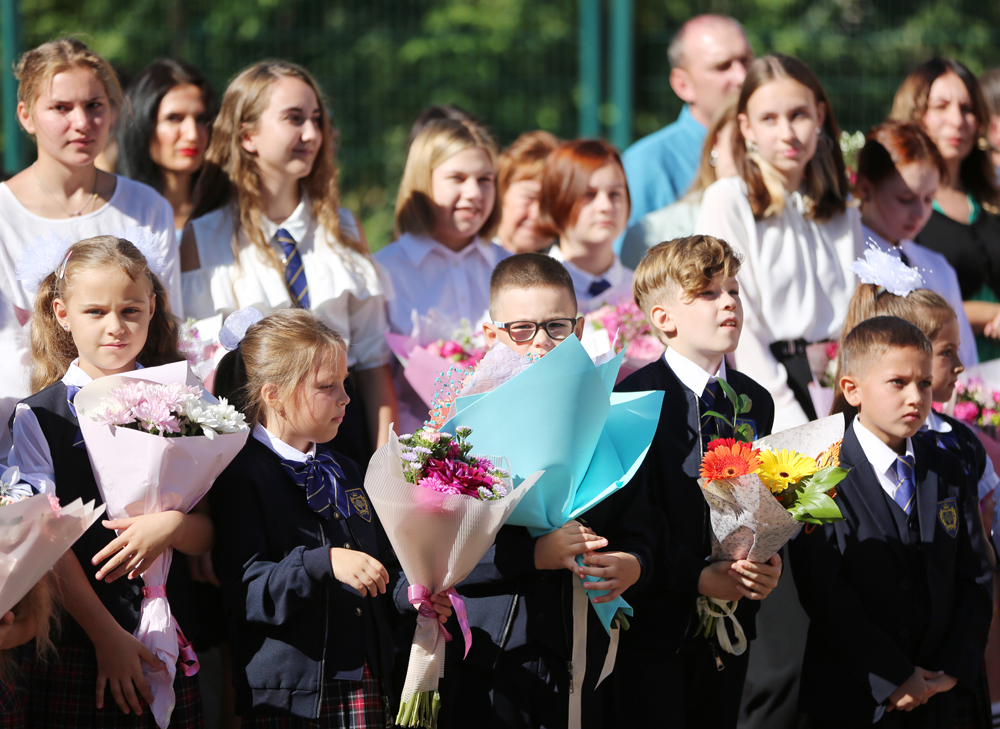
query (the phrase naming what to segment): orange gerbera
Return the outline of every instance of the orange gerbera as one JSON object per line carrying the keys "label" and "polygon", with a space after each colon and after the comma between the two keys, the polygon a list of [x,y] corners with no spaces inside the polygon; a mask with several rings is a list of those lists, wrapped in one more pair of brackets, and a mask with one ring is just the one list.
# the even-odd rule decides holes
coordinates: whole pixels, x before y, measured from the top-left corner
{"label": "orange gerbera", "polygon": [[752,448],[751,444],[747,443],[735,442],[732,446],[720,445],[705,455],[703,459],[700,474],[703,478],[710,480],[725,480],[756,472],[762,464],[759,457],[760,451]]}

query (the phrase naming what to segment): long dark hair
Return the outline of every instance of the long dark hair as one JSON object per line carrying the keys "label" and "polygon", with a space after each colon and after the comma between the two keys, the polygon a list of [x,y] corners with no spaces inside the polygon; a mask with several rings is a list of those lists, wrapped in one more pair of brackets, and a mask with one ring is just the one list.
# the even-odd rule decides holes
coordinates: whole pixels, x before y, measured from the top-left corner
{"label": "long dark hair", "polygon": [[181,85],[193,85],[200,89],[209,121],[215,117],[218,109],[218,100],[209,82],[199,70],[184,61],[170,58],[161,58],[152,62],[136,76],[126,90],[125,112],[118,130],[119,155],[116,169],[122,175],[146,184],[161,192],[163,188],[162,173],[150,156],[150,144],[157,122],[160,104],[168,92]]}

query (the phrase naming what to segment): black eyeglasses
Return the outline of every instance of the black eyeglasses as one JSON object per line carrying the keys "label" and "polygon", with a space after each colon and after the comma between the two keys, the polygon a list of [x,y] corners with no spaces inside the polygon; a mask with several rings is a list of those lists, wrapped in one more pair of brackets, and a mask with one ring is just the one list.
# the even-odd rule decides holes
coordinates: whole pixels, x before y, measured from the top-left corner
{"label": "black eyeglasses", "polygon": [[532,341],[540,328],[544,328],[548,336],[552,339],[558,341],[564,340],[573,333],[579,318],[559,318],[542,322],[520,321],[503,323],[493,321],[493,325],[506,331],[513,341],[517,343],[524,343]]}

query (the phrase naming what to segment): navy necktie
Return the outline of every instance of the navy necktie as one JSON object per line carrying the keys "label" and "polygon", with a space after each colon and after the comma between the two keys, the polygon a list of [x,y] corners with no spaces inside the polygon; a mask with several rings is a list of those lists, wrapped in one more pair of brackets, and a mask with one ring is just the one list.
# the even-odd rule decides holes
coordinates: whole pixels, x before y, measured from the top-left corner
{"label": "navy necktie", "polygon": [[285,281],[294,306],[306,309],[310,309],[310,303],[308,291],[308,285],[305,274],[301,255],[297,247],[297,243],[287,230],[282,228],[277,231],[276,238],[282,248],[284,256],[283,260]]}
{"label": "navy necktie", "polygon": [[282,459],[282,466],[299,487],[305,491],[308,504],[313,511],[327,519],[333,519],[333,507],[345,518],[350,516],[351,504],[343,488],[344,474],[335,460],[329,453],[321,452],[305,462],[300,462]]}
{"label": "navy necktie", "polygon": [[702,447],[703,452],[707,451],[708,443],[715,439],[719,434],[719,426],[717,418],[706,414],[709,410],[717,410],[715,403],[721,389],[717,379],[707,383],[705,390],[699,397],[701,405],[701,425]]}
{"label": "navy necktie", "polygon": [[592,297],[596,297],[603,293],[611,287],[611,283],[605,279],[601,278],[591,283],[588,289],[588,294]]}
{"label": "navy necktie", "polygon": [[[75,398],[81,388],[74,385],[67,385],[67,402],[70,410],[74,418],[78,418],[77,412],[74,403]],[[73,447],[85,449],[86,447],[79,425],[74,440]]]}
{"label": "navy necktie", "polygon": [[915,484],[913,478],[914,461],[912,456],[908,455],[898,456],[895,463],[897,478],[897,485],[893,495],[894,501],[905,511],[907,515],[911,514],[913,498],[915,494]]}

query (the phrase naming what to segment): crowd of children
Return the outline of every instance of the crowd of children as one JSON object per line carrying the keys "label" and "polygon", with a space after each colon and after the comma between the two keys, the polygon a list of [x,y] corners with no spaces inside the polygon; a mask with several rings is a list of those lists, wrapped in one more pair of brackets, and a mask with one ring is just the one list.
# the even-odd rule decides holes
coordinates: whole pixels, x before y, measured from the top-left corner
{"label": "crowd of children", "polygon": [[[488,344],[538,358],[585,331],[583,314],[620,297],[633,300],[666,353],[617,383],[617,392],[662,391],[662,406],[648,455],[627,485],[573,521],[541,537],[509,524],[454,595],[431,595],[428,603],[444,627],[461,611],[475,637],[471,649],[454,629],[441,686],[440,727],[736,727],[756,651],[767,656],[789,624],[799,659],[785,662],[797,681],[791,701],[812,727],[988,727],[990,699],[984,658],[992,614],[993,543],[980,513],[1000,481],[983,442],[969,427],[930,406],[946,406],[986,324],[969,323],[958,278],[945,257],[915,243],[950,166],[919,124],[892,120],[872,129],[860,156],[853,202],[832,107],[816,75],[797,59],[770,54],[751,63],[734,107],[730,149],[735,173],[706,186],[693,235],[655,244],[630,271],[613,250],[629,219],[631,194],[619,153],[603,140],[544,141],[544,169],[521,177],[500,162],[505,188],[530,182],[507,237],[552,243],[547,252],[508,252],[494,237],[505,205],[497,200],[498,148],[486,128],[459,109],[443,109],[415,126],[396,203],[395,240],[371,256],[363,227],[340,203],[331,120],[318,85],[304,68],[280,60],[255,64],[236,76],[224,93],[178,238],[170,205],[149,187],[96,167],[124,96],[109,65],[79,41],[62,39],[29,51],[18,65],[20,123],[37,140],[39,160],[0,187],[0,338],[11,346],[0,414],[9,419],[9,463],[32,490],[66,501],[102,499],[80,433],[73,397],[92,380],[180,360],[180,313],[208,324],[251,306],[262,313],[218,363],[212,388],[243,412],[252,433],[198,507],[96,523],[56,565],[58,632],[11,614],[0,618],[0,646],[11,660],[0,680],[0,727],[150,727],[152,696],[143,669],[163,662],[135,637],[147,565],[169,548],[198,559],[221,589],[235,712],[247,727],[393,727],[414,614],[405,577],[363,486],[373,450],[427,420],[427,406],[391,359],[386,333],[413,335],[429,315],[466,321]],[[835,492],[844,520],[804,530],[769,561],[712,561],[712,536],[698,472],[708,443],[746,425],[755,439],[817,418],[809,346],[838,340],[834,410],[848,419],[839,460],[850,471]],[[629,629],[610,637],[591,610],[583,678],[574,669],[573,579],[606,602],[625,594],[634,611]],[[698,597],[734,601],[749,648],[736,656],[695,630]],[[178,670],[171,726],[198,727],[205,723],[197,678]],[[852,268],[867,239],[887,255],[871,283],[859,284]],[[918,269],[926,288],[897,289],[898,273]],[[610,679],[599,680],[608,646],[618,656]],[[202,607],[178,587],[178,613]],[[719,381],[746,402],[735,412]],[[547,403],[525,402],[525,417]]]}

